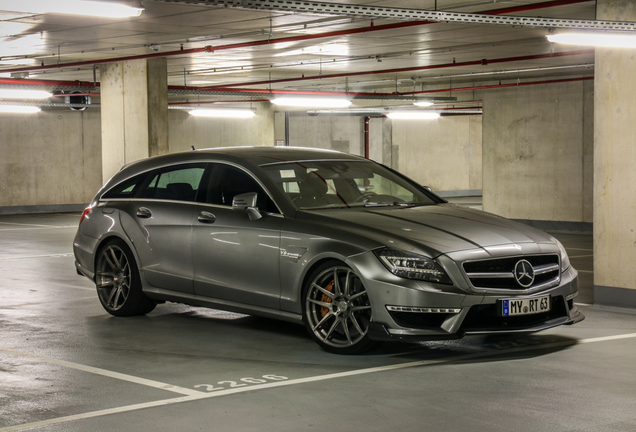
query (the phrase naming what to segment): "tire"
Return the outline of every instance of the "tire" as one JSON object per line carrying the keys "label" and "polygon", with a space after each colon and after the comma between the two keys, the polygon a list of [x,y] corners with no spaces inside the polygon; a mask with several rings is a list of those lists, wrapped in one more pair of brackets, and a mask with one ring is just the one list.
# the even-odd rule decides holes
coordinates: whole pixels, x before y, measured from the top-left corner
{"label": "tire", "polygon": [[303,290],[303,321],[308,331],[312,337],[321,347],[327,351],[339,354],[357,354],[371,349],[377,344],[369,338],[368,331],[372,316],[371,304],[365,288],[360,279],[351,268],[336,260],[323,263],[313,272]]}
{"label": "tire", "polygon": [[155,309],[156,303],[144,295],[142,291],[140,277],[137,264],[129,247],[120,238],[108,242],[101,248],[97,256],[95,281],[99,300],[106,311],[112,315],[120,317],[144,315]]}

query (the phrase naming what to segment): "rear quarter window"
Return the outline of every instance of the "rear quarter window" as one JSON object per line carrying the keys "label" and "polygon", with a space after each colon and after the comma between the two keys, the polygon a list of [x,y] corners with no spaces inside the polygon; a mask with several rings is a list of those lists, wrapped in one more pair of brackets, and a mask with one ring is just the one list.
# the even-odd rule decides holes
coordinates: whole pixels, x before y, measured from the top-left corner
{"label": "rear quarter window", "polygon": [[143,182],[148,175],[148,173],[144,173],[133,177],[120,183],[112,188],[102,195],[102,198],[107,199],[127,199],[135,197],[141,186]]}

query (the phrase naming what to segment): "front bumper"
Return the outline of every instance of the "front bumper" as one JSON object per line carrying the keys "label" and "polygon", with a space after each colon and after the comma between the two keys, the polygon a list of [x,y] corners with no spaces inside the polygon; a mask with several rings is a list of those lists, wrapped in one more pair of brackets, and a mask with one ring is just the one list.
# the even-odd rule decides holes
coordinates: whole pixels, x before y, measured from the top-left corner
{"label": "front bumper", "polygon": [[[369,336],[375,340],[394,340],[419,341],[461,338],[465,335],[478,334],[524,333],[535,332],[558,326],[582,321],[585,317],[574,304],[574,298],[578,292],[578,273],[572,267],[563,273],[559,285],[543,291],[527,295],[515,294],[488,294],[459,289],[455,286],[427,284],[395,277],[377,268],[372,261],[366,262],[367,257],[361,255],[347,263],[355,267],[363,278],[372,303],[373,311],[373,319],[369,329]],[[542,297],[550,295],[551,306],[550,311],[535,314],[504,317],[499,312],[499,300]]]}

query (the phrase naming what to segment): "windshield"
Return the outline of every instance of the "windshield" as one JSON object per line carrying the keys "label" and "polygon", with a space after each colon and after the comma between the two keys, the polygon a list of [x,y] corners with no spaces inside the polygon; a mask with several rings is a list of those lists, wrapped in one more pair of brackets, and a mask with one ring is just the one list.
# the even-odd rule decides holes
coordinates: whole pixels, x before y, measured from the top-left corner
{"label": "windshield", "polygon": [[430,205],[436,202],[409,182],[382,166],[371,162],[361,161],[330,161],[314,161],[274,164],[261,167],[264,171],[283,193],[300,209],[319,209],[345,207],[398,206]]}

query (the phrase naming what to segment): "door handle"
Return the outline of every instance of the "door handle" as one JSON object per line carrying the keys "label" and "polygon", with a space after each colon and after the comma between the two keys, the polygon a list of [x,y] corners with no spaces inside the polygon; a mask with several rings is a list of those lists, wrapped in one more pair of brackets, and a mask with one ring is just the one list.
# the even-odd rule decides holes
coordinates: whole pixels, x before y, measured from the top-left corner
{"label": "door handle", "polygon": [[214,223],[216,220],[216,216],[209,212],[203,211],[199,213],[198,220],[198,221],[202,223],[209,223],[207,224]]}
{"label": "door handle", "polygon": [[142,207],[137,210],[136,216],[140,218],[149,218],[153,215],[152,214],[149,208]]}

